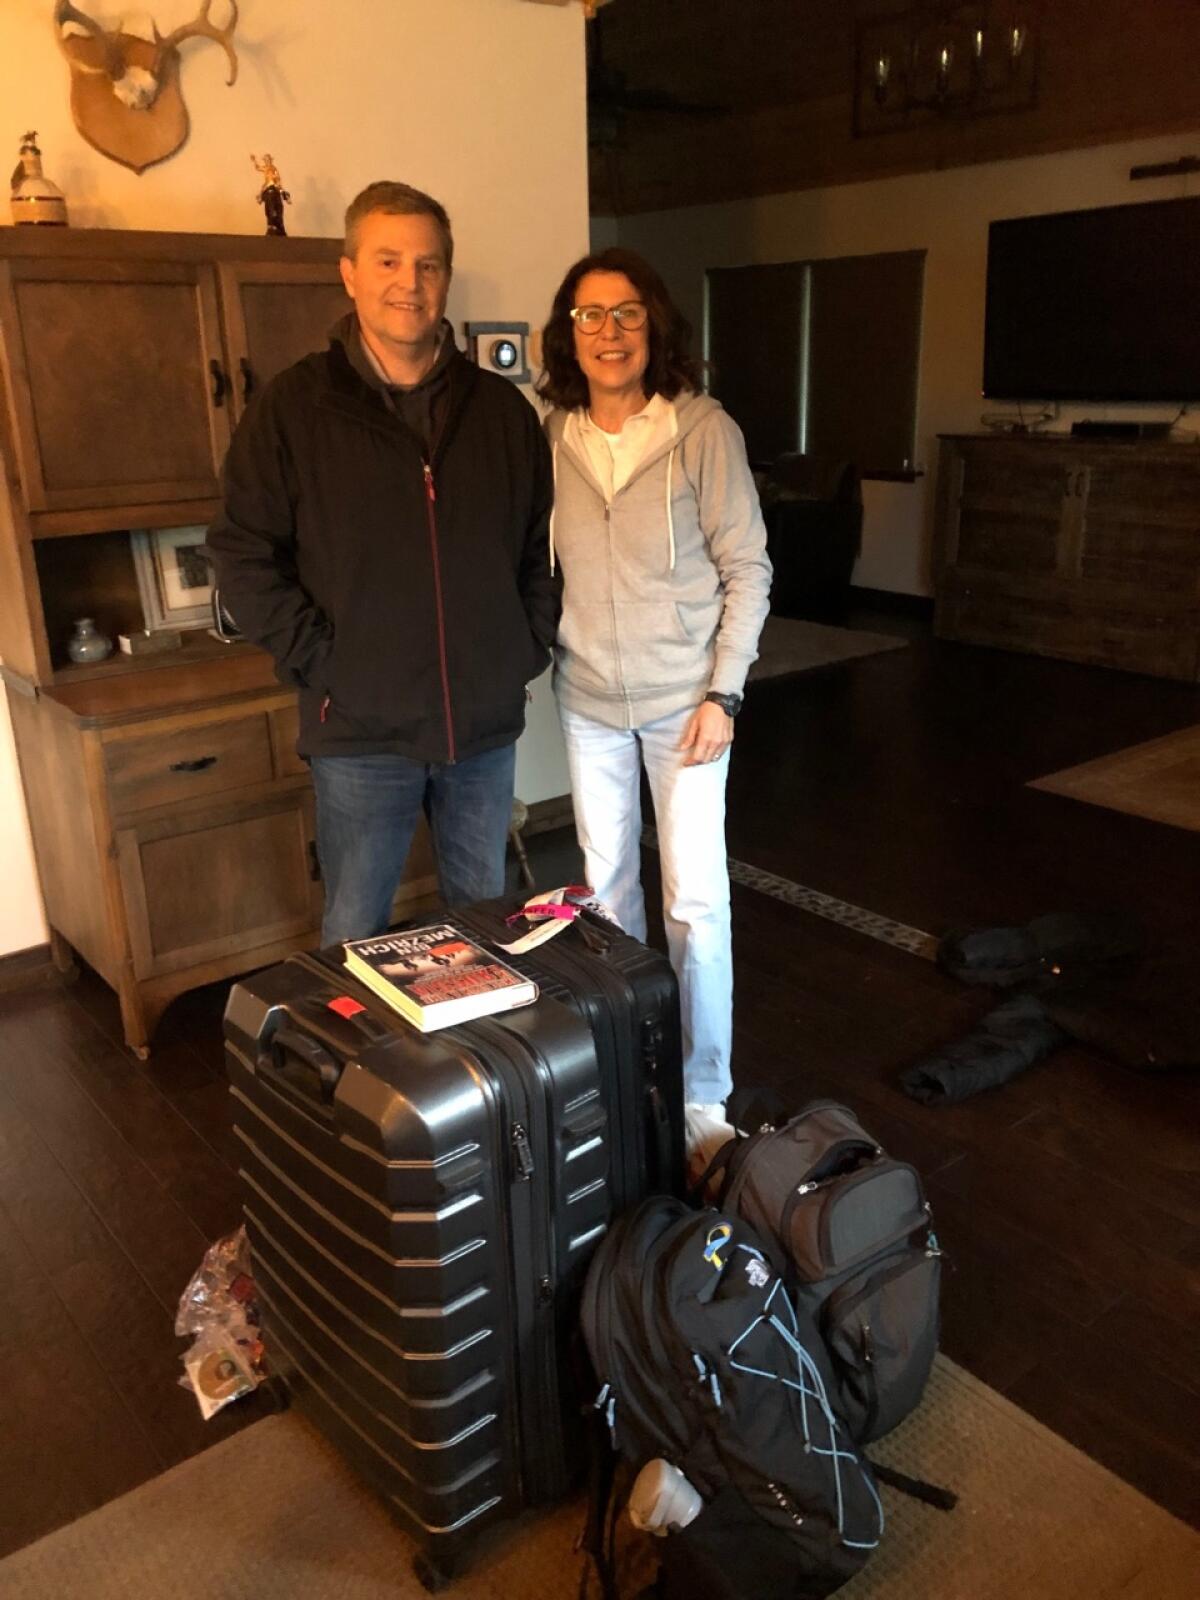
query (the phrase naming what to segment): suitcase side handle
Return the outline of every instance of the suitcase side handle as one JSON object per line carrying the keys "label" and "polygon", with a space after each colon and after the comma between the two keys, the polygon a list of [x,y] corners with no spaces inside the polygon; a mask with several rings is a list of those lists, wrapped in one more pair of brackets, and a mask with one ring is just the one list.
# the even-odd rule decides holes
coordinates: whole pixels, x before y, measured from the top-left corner
{"label": "suitcase side handle", "polygon": [[260,1072],[277,1076],[292,1089],[323,1103],[331,1102],[341,1076],[342,1064],[326,1046],[299,1028],[283,1023],[260,1046],[257,1065]]}

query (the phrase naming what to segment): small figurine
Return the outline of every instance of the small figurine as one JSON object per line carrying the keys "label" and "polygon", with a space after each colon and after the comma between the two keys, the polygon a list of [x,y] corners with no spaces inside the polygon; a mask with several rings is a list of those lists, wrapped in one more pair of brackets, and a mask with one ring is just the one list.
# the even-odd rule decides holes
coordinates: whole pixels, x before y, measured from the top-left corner
{"label": "small figurine", "polygon": [[282,186],[280,175],[270,153],[266,153],[261,163],[252,153],[250,158],[255,168],[263,177],[263,186],[257,198],[264,207],[267,225],[266,232],[270,235],[286,236],[283,205],[291,201],[290,195]]}
{"label": "small figurine", "polygon": [[42,174],[41,153],[36,143],[36,131],[29,131],[24,135],[20,148],[18,165],[13,172],[11,182],[11,211],[13,223],[19,225],[66,226],[68,222],[66,201],[60,189]]}

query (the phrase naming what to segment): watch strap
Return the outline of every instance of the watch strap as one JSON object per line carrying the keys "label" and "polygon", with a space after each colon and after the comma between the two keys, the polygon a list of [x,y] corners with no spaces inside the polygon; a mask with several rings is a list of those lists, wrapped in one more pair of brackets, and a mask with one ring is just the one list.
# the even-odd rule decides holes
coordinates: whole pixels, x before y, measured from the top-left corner
{"label": "watch strap", "polygon": [[705,701],[717,704],[729,717],[736,717],[742,706],[742,699],[740,695],[710,691],[704,697]]}

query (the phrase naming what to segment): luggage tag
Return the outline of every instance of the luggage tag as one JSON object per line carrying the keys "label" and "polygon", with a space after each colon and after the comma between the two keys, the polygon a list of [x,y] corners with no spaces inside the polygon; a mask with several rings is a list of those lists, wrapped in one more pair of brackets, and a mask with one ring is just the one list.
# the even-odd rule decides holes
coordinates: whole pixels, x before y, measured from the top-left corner
{"label": "luggage tag", "polygon": [[535,896],[527,900],[521,910],[504,919],[509,926],[524,919],[534,924],[529,931],[510,943],[498,943],[497,948],[514,955],[526,953],[562,933],[569,924],[579,918],[583,910],[591,910],[611,921],[615,921],[611,912],[598,901],[588,885],[567,885]]}

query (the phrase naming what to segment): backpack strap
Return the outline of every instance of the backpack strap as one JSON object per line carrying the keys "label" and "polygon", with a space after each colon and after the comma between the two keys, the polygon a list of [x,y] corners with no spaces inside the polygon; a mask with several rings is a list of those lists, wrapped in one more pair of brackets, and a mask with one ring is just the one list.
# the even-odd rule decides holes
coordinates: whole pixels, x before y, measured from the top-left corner
{"label": "backpack strap", "polygon": [[958,1502],[958,1495],[950,1490],[910,1476],[871,1460],[869,1464],[878,1481],[888,1485],[913,1498],[943,1511],[953,1510]]}
{"label": "backpack strap", "polygon": [[766,1126],[778,1128],[791,1119],[793,1113],[783,1098],[774,1089],[744,1085],[733,1090],[726,1102],[726,1118],[738,1132],[753,1134]]}
{"label": "backpack strap", "polygon": [[[687,1197],[689,1204],[694,1207],[704,1208],[706,1204],[704,1194],[710,1181],[729,1167],[737,1146],[742,1141],[736,1134],[717,1149],[701,1176],[689,1189]],[[721,1197],[727,1185],[721,1184]],[[719,1196],[718,1204],[722,1203]]]}
{"label": "backpack strap", "polygon": [[610,1532],[616,1509],[614,1486],[616,1459],[603,1418],[590,1405],[586,1410],[585,1432],[587,1451],[588,1502],[585,1521],[577,1546],[585,1553],[578,1592],[578,1600],[586,1600],[591,1571],[595,1570],[599,1583],[602,1600],[617,1600],[617,1595]]}

